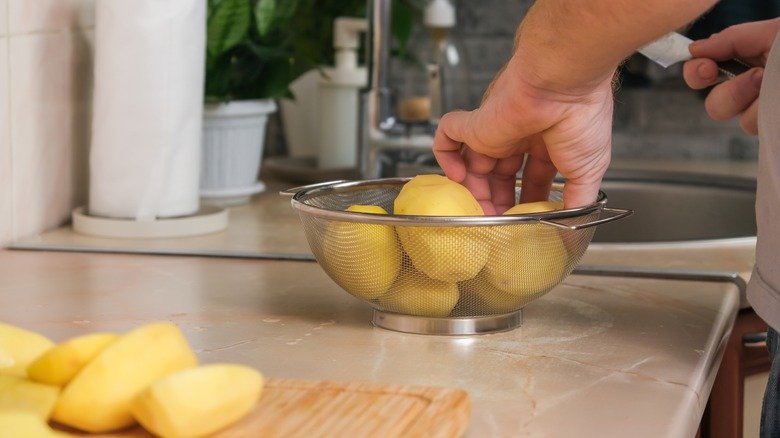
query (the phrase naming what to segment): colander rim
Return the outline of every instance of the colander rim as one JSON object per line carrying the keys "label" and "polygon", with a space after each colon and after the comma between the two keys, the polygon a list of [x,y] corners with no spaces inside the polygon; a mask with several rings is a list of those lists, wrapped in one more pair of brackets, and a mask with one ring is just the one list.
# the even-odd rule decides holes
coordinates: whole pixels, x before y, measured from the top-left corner
{"label": "colander rim", "polygon": [[[317,184],[299,188],[293,195],[291,201],[292,207],[301,212],[320,218],[340,221],[399,226],[419,226],[430,227],[445,226],[449,227],[470,226],[506,225],[528,222],[539,222],[556,219],[570,219],[585,216],[603,209],[607,202],[607,194],[599,190],[597,200],[593,203],[583,207],[546,212],[517,215],[467,216],[425,216],[389,214],[385,215],[368,213],[352,212],[341,210],[334,210],[307,204],[304,200],[332,192],[362,189],[368,186],[376,186],[380,188],[384,186],[396,187],[409,181],[413,177],[399,177],[352,181],[336,181]],[[562,192],[564,183],[555,182],[552,186],[553,191]],[[521,187],[522,179],[516,179],[516,187]]]}

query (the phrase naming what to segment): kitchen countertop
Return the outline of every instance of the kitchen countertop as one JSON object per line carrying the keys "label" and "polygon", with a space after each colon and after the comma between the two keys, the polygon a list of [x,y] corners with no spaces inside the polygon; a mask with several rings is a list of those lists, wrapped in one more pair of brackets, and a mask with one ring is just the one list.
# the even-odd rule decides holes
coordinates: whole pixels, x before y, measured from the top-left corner
{"label": "kitchen countertop", "polygon": [[110,238],[90,236],[76,233],[70,224],[13,242],[10,247],[15,249],[134,253],[154,254],[196,255],[227,257],[291,258],[311,258],[311,253],[296,213],[290,206],[290,198],[279,195],[279,190],[291,187],[295,184],[267,181],[266,192],[253,196],[250,204],[228,207],[228,228],[220,232],[194,236],[170,238],[136,239]]}
{"label": "kitchen countertop", "polygon": [[682,281],[574,275],[541,299],[526,306],[522,327],[505,333],[468,337],[442,337],[403,334],[371,327],[371,309],[339,289],[314,262],[11,251],[0,251],[0,320],[42,332],[55,340],[98,330],[126,330],[152,320],[172,320],[180,326],[203,362],[231,361],[255,365],[269,377],[374,382],[459,387],[468,391],[474,408],[467,436],[694,436],[739,302],[737,287],[730,283]]}
{"label": "kitchen countertop", "polygon": [[[716,241],[701,241],[631,244],[591,243],[580,262],[581,265],[609,266],[620,266],[659,271],[692,271],[731,272],[739,274],[745,282],[749,281],[755,261],[756,237],[724,239]],[[740,308],[750,307],[743,290],[740,295]]]}

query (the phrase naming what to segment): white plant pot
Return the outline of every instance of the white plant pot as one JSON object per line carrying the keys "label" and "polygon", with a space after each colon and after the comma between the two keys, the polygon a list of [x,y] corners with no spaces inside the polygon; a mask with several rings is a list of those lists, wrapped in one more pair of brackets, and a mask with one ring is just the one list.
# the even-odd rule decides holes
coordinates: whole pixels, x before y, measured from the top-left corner
{"label": "white plant pot", "polygon": [[201,163],[200,186],[200,194],[205,202],[225,205],[245,203],[251,195],[262,191],[265,187],[258,179],[264,144],[268,115],[276,111],[276,103],[270,99],[255,100],[237,101],[221,104],[209,104],[204,107],[203,132],[203,151]]}

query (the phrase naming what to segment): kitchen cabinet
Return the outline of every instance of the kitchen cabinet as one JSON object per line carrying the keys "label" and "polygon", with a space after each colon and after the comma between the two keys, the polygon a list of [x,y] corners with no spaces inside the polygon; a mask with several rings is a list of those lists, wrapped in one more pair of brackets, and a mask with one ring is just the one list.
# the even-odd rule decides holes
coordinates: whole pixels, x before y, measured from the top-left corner
{"label": "kitchen cabinet", "polygon": [[768,326],[756,314],[751,308],[740,309],[726,347],[719,371],[715,380],[707,407],[702,421],[701,432],[703,438],[727,438],[742,437],[743,433],[744,392],[745,378],[755,374],[767,372],[770,366],[768,354],[764,344],[746,341],[746,335],[766,332]]}

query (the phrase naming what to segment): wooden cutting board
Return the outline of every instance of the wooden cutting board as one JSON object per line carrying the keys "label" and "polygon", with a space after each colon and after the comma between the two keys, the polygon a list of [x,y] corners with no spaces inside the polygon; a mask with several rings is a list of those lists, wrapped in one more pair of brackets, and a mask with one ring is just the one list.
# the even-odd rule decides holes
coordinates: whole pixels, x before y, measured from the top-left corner
{"label": "wooden cutting board", "polygon": [[[261,398],[253,411],[240,421],[214,436],[220,438],[255,437],[304,437],[308,438],[321,437],[459,437],[464,433],[470,417],[470,405],[468,395],[464,390],[432,387],[362,383],[346,383],[281,379],[269,379],[266,383]],[[110,438],[144,438],[152,436],[139,427],[121,433],[84,436]]]}

